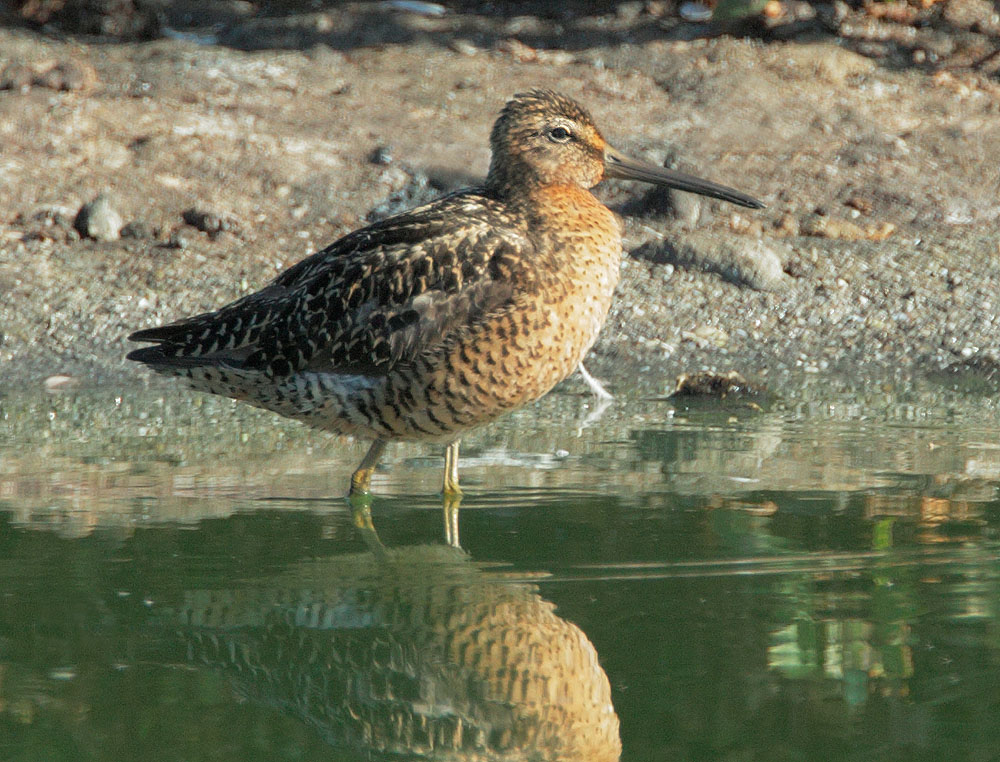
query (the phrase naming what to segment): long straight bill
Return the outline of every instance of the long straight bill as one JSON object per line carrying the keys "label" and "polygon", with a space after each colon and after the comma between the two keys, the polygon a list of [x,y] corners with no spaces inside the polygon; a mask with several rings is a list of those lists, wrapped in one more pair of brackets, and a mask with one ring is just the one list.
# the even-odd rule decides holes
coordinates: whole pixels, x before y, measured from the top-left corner
{"label": "long straight bill", "polygon": [[735,189],[687,174],[664,168],[631,158],[608,146],[605,150],[605,176],[640,181],[716,198],[746,207],[758,209],[765,206],[762,202]]}

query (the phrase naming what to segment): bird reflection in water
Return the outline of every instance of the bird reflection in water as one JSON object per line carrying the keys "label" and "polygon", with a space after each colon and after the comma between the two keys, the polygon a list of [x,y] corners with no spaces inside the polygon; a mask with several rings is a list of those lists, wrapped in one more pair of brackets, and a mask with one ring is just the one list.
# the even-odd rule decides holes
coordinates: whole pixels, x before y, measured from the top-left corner
{"label": "bird reflection in water", "polygon": [[610,687],[593,645],[577,626],[559,617],[533,584],[512,581],[478,567],[461,549],[443,546],[383,547],[370,528],[363,528],[372,552],[303,563],[264,584],[227,589],[189,591],[168,617],[179,624],[189,660],[227,671],[240,694],[309,722],[332,745],[354,749],[374,758],[446,760],[618,760],[621,750],[618,718],[612,705]]}

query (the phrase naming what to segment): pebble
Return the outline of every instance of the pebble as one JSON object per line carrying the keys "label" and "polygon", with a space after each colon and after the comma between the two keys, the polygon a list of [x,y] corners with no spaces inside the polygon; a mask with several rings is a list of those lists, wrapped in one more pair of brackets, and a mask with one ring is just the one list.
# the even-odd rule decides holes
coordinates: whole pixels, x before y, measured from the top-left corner
{"label": "pebble", "polygon": [[800,233],[800,225],[798,220],[793,214],[785,213],[774,224],[775,233],[785,236],[798,236]]}
{"label": "pebble", "polygon": [[665,191],[669,199],[670,216],[689,229],[693,229],[697,226],[702,215],[703,202],[701,196],[672,189],[666,189]]}
{"label": "pebble", "polygon": [[670,241],[665,241],[640,247],[636,254],[650,259],[655,262],[692,266],[705,271],[716,273],[728,281],[760,291],[779,291],[788,284],[789,279],[783,268],[783,261],[788,256],[779,256],[774,245],[769,245],[760,240],[747,240],[743,237],[704,233],[688,233]]}
{"label": "pebble", "polygon": [[683,2],[680,6],[678,11],[679,15],[684,21],[693,22],[705,22],[711,19],[712,15],[712,9],[703,3],[697,2]]}
{"label": "pebble", "polygon": [[509,55],[515,60],[522,63],[534,62],[543,63],[559,66],[571,63],[575,58],[574,54],[568,51],[555,49],[536,49],[521,42],[515,38],[511,37],[500,41],[497,45],[497,49]]}
{"label": "pebble", "polygon": [[63,392],[71,390],[75,388],[79,385],[79,379],[70,375],[60,374],[56,374],[46,378],[44,382],[44,388],[46,392],[53,393]]}
{"label": "pebble", "polygon": [[458,38],[453,40],[449,43],[449,47],[456,52],[462,55],[469,56],[475,56],[480,52],[479,48],[471,42],[464,39]]}
{"label": "pebble", "polygon": [[446,7],[438,3],[426,2],[419,0],[387,0],[385,5],[392,9],[427,16],[443,16],[446,12]]}
{"label": "pebble", "polygon": [[700,396],[715,397],[723,399],[732,395],[760,395],[766,393],[766,387],[747,381],[738,371],[731,371],[727,373],[720,373],[712,371],[701,371],[682,374],[677,377],[673,396]]}
{"label": "pebble", "polygon": [[895,231],[895,224],[887,222],[869,225],[864,227],[851,221],[840,218],[820,215],[813,215],[803,221],[800,227],[802,235],[849,241],[869,240],[874,241],[881,241],[892,235]]}
{"label": "pebble", "polygon": [[182,217],[185,223],[207,234],[213,238],[225,232],[238,232],[238,223],[232,217],[214,211],[192,207],[182,212]]}
{"label": "pebble", "polygon": [[693,342],[699,347],[715,346],[717,348],[723,348],[729,341],[729,337],[726,331],[718,327],[705,324],[701,324],[695,327],[693,331],[682,331],[681,335],[683,339]]}
{"label": "pebble", "polygon": [[88,64],[71,60],[54,62],[49,61],[38,64],[29,64],[14,62],[7,65],[0,74],[0,90],[15,90],[26,92],[32,87],[42,87],[60,91],[79,91],[92,89],[97,83],[96,71]]}
{"label": "pebble", "polygon": [[942,20],[953,29],[969,30],[994,35],[1000,34],[1000,16],[994,3],[987,0],[955,0],[944,4],[942,12]]}
{"label": "pebble", "polygon": [[31,68],[26,65],[18,63],[11,63],[6,66],[0,74],[0,90],[13,90],[23,92],[27,92],[33,83],[34,73]]}
{"label": "pebble", "polygon": [[149,225],[142,221],[138,220],[133,220],[124,225],[120,231],[121,238],[144,239],[152,239],[153,233]]}
{"label": "pebble", "polygon": [[107,194],[103,193],[81,207],[74,220],[74,227],[82,236],[87,237],[100,241],[113,241],[119,239],[123,221],[121,215],[113,208]]}
{"label": "pebble", "polygon": [[60,91],[77,91],[89,89],[97,83],[97,76],[93,68],[86,64],[82,64],[74,61],[63,61],[37,74],[34,80],[34,85]]}
{"label": "pebble", "polygon": [[369,163],[377,165],[388,165],[392,163],[394,159],[393,151],[390,146],[377,146],[369,153],[368,158]]}
{"label": "pebble", "polygon": [[166,248],[182,250],[182,249],[186,249],[189,244],[189,240],[186,234],[180,229],[176,229],[171,232],[165,245]]}

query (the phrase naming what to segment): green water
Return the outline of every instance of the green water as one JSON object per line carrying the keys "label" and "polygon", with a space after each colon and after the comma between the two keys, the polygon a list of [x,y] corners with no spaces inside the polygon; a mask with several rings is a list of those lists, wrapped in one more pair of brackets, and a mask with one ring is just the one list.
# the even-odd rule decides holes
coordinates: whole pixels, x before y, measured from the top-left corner
{"label": "green water", "polygon": [[0,760],[606,759],[620,740],[622,760],[1000,760],[1000,411],[993,400],[884,392],[839,399],[804,395],[769,407],[705,405],[693,411],[656,398],[615,405],[597,418],[587,398],[561,394],[469,438],[462,452],[461,551],[445,548],[438,486],[442,461],[437,448],[398,445],[374,479],[373,532],[360,528],[341,494],[366,445],[318,434],[258,412],[163,387],[158,391],[92,390],[59,397],[0,397]]}

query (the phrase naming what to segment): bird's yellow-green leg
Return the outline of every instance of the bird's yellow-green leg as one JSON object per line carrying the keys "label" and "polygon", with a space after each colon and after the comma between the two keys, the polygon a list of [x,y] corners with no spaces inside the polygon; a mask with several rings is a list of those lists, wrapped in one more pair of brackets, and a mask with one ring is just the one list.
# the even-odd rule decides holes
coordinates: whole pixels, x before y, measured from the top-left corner
{"label": "bird's yellow-green leg", "polygon": [[462,494],[459,484],[458,466],[459,460],[459,450],[460,440],[457,440],[448,445],[445,455],[445,465],[442,491],[445,496],[458,497],[460,498]]}
{"label": "bird's yellow-green leg", "polygon": [[377,438],[371,446],[358,467],[352,475],[349,498],[364,495],[369,495],[372,475],[377,464],[386,446],[386,441]]}
{"label": "bird's yellow-green leg", "polygon": [[385,449],[386,442],[382,440],[375,440],[364,457],[361,463],[352,475],[348,501],[351,508],[353,523],[360,532],[368,547],[378,556],[384,555],[385,551],[373,525],[371,510],[371,496],[370,492],[371,478],[378,461]]}
{"label": "bird's yellow-green leg", "polygon": [[458,466],[459,458],[459,441],[455,441],[447,447],[445,455],[445,464],[443,484],[443,507],[446,543],[454,547],[459,547],[459,508],[462,497],[462,492],[459,486]]}

